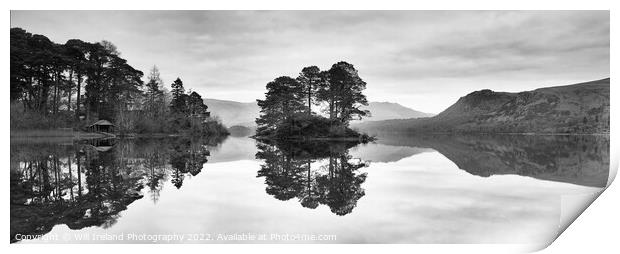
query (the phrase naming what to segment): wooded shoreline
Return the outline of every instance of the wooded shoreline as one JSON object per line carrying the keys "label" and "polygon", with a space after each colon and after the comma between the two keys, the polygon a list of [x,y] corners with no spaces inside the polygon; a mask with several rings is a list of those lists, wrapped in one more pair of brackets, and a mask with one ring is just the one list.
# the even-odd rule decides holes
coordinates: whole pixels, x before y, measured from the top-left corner
{"label": "wooded shoreline", "polygon": [[[113,43],[108,41],[88,42],[73,38],[63,44],[54,42],[43,35],[30,33],[21,28],[13,27],[11,31],[10,63],[11,67],[10,86],[10,126],[12,131],[32,130],[31,136],[58,136],[53,131],[58,128],[70,128],[78,132],[101,130],[116,135],[158,135],[162,134],[219,135],[228,135],[228,131],[217,118],[212,117],[200,94],[185,87],[180,78],[175,79],[169,89],[165,86],[157,67],[153,66],[145,82],[143,72],[132,67]],[[104,121],[105,126],[94,125]]]}

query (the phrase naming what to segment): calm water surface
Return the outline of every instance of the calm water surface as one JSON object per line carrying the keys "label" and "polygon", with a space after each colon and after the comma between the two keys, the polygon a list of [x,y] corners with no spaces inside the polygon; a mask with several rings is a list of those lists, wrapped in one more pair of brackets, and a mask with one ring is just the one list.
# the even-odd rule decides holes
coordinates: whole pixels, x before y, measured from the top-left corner
{"label": "calm water surface", "polygon": [[[178,242],[195,243],[295,242],[392,243],[527,243],[546,242],[557,235],[562,216],[562,195],[596,193],[606,186],[609,176],[609,136],[521,136],[517,135],[475,136],[434,135],[428,136],[386,136],[374,143],[357,145],[351,143],[267,144],[245,137],[201,139],[155,139],[109,140],[69,143],[11,140],[11,242],[27,243],[48,242],[94,242],[151,243],[154,235],[184,235],[184,239],[156,240],[160,243]],[[16,241],[16,235],[44,235],[41,239]],[[302,236],[322,237],[329,240],[295,239]],[[243,236],[267,236],[249,242]]]}

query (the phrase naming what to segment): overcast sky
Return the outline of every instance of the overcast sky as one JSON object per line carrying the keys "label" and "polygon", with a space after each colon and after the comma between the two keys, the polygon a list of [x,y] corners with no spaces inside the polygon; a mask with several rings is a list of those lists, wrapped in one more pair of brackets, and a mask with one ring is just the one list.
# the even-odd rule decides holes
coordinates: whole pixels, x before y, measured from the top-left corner
{"label": "overcast sky", "polygon": [[63,43],[75,37],[90,42],[106,40],[113,42],[131,65],[147,74],[152,65],[157,65],[167,86],[177,77],[181,77],[187,89],[195,90],[205,97],[248,102],[263,97],[265,84],[277,77],[287,75],[295,77],[304,66],[316,65],[325,70],[338,61],[346,61],[355,65],[361,77],[368,83],[366,93],[369,101],[391,101],[423,112],[438,113],[469,92],[482,89],[501,91],[522,91],[548,86],[567,84],[609,77],[609,11],[500,11],[496,12],[452,11],[447,12],[431,11],[239,11],[11,11],[11,26],[23,28],[30,32],[45,35],[57,43]]}

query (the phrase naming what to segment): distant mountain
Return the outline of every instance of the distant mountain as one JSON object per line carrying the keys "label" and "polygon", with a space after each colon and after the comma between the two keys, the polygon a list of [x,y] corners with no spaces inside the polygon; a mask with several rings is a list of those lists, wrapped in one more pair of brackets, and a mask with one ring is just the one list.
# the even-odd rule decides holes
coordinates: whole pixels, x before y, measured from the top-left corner
{"label": "distant mountain", "polygon": [[609,133],[610,87],[610,78],[600,80],[570,85],[544,88],[518,93],[496,92],[489,90],[484,90],[473,92],[461,98],[454,104],[439,114],[433,117],[412,119],[376,121],[361,123],[352,126],[360,130],[371,133],[382,132],[485,132],[508,133]]}
{"label": "distant mountain", "polygon": [[361,121],[376,121],[392,119],[404,119],[425,117],[429,117],[433,116],[433,114],[417,111],[407,107],[401,105],[397,103],[385,102],[370,102],[368,106],[362,107],[362,109],[369,110],[371,113],[371,117],[366,118]]}
{"label": "distant mountain", "polygon": [[[259,108],[255,102],[242,103],[233,101],[213,99],[204,99],[205,104],[209,107],[209,110],[213,115],[218,116],[227,127],[231,127],[236,125],[240,126],[251,127],[255,126],[255,120],[259,115]],[[373,120],[402,119],[433,116],[430,114],[421,112],[405,107],[397,103],[383,102],[370,102],[368,106],[362,108],[370,111],[373,116],[362,121]]]}
{"label": "distant mountain", "polygon": [[255,102],[251,102],[245,103],[225,100],[209,99],[204,99],[204,103],[208,106],[208,109],[214,116],[218,116],[227,127],[230,127],[236,125],[250,127],[255,125],[254,121],[258,117],[259,113],[259,108]]}

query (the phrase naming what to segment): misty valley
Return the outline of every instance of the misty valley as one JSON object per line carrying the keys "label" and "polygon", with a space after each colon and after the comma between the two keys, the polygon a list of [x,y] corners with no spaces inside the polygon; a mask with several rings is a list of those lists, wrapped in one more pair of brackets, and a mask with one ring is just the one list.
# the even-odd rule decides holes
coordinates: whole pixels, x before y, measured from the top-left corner
{"label": "misty valley", "polygon": [[[599,192],[606,186],[609,175],[609,135],[461,135],[451,134],[411,135],[380,134],[374,143],[320,141],[306,143],[287,141],[262,141],[244,137],[225,137],[192,139],[183,137],[88,140],[59,142],[36,139],[15,139],[11,140],[10,193],[11,242],[88,242],[90,239],[60,238],[45,238],[17,241],[15,235],[95,235],[129,232],[156,234],[184,232],[214,236],[211,242],[221,242],[215,236],[243,232],[259,234],[263,232],[310,234],[334,234],[337,242],[512,243],[528,243],[552,239],[558,232],[562,195]],[[172,242],[192,242],[186,238]],[[266,242],[281,242],[267,237]]]}

